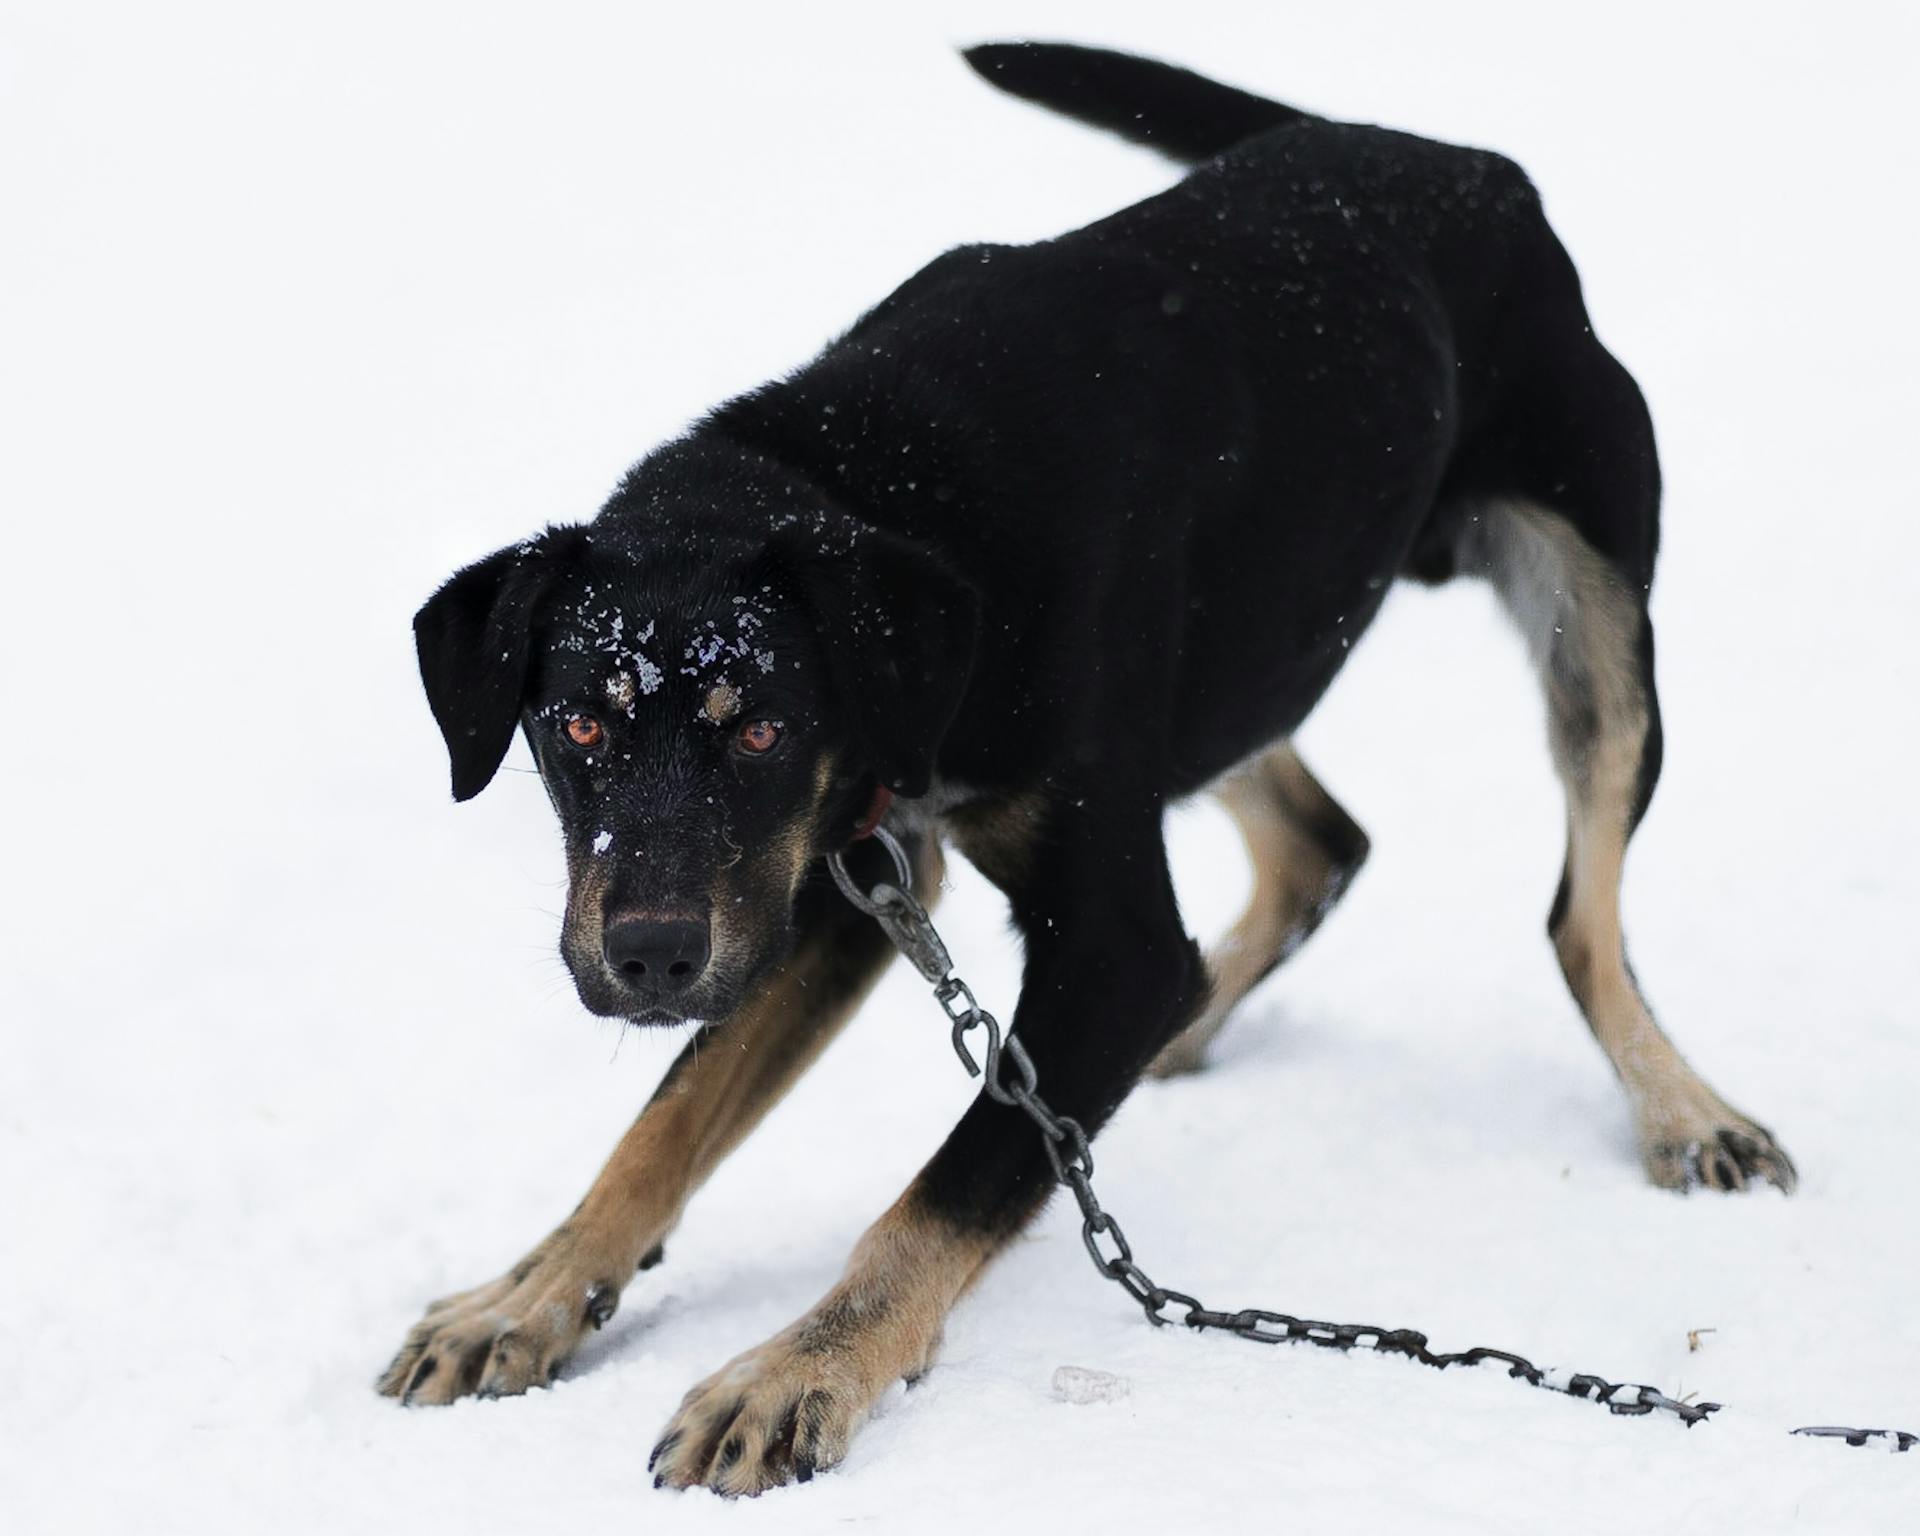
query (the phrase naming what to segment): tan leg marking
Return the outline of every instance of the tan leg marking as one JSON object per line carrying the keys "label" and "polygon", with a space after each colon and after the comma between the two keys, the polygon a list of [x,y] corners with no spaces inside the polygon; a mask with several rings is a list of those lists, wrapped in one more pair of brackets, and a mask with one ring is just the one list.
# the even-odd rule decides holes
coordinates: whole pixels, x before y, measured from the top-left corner
{"label": "tan leg marking", "polygon": [[[626,1281],[658,1250],[691,1196],[816,1058],[860,1005],[892,955],[877,943],[857,957],[816,946],[801,948],[751,1002],[686,1049],[614,1152],[573,1214],[509,1272],[487,1285],[434,1302],[377,1383],[379,1392],[418,1404],[445,1403],[465,1394],[511,1395],[548,1382],[590,1325],[598,1328],[613,1314]],[[929,850],[915,875],[930,904],[938,894],[939,855]]]}
{"label": "tan leg marking", "polygon": [[1200,1068],[1206,1049],[1245,994],[1304,943],[1341,895],[1368,854],[1366,835],[1316,780],[1288,743],[1282,743],[1234,770],[1213,790],[1240,830],[1253,866],[1254,888],[1246,909],[1228,934],[1205,956],[1212,984],[1208,1005],[1199,1017],[1161,1051],[1149,1070],[1159,1078]]}
{"label": "tan leg marking", "polygon": [[954,808],[945,818],[946,830],[959,850],[991,881],[1003,891],[1018,883],[1030,868],[1034,841],[1046,830],[1049,803],[1043,790],[1026,790],[1001,800],[968,802]]}
{"label": "tan leg marking", "polygon": [[1652,717],[1637,661],[1640,602],[1609,564],[1558,514],[1523,506],[1490,507],[1467,545],[1483,560],[1528,643],[1546,688],[1552,754],[1568,798],[1568,851],[1562,891],[1549,929],[1568,985],[1629,1095],[1644,1166],[1652,1182],[1663,1187],[1740,1189],[1757,1177],[1791,1189],[1794,1167],[1768,1131],[1727,1104],[1691,1068],[1655,1021],[1628,966],[1619,903],[1621,877]]}
{"label": "tan leg marking", "polygon": [[841,1278],[813,1309],[768,1341],[740,1355],[691,1390],[667,1426],[649,1462],[657,1486],[706,1486],[727,1496],[754,1495],[774,1486],[808,1479],[844,1458],[853,1435],[882,1394],[897,1380],[915,1378],[928,1367],[939,1343],[947,1314],[1001,1240],[983,1234],[958,1232],[924,1210],[915,1184],[861,1237]]}

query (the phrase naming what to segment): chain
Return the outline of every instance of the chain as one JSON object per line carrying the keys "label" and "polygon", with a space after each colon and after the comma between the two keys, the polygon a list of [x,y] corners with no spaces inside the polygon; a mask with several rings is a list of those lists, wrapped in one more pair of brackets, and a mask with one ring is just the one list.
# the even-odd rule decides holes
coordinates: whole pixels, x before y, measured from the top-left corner
{"label": "chain", "polygon": [[[1263,1344],[1301,1342],[1342,1351],[1360,1348],[1402,1356],[1438,1369],[1494,1363],[1533,1387],[1603,1404],[1614,1414],[1638,1416],[1664,1412],[1688,1427],[1705,1420],[1724,1405],[1676,1399],[1649,1385],[1613,1382],[1591,1373],[1547,1371],[1511,1351],[1482,1347],[1447,1353],[1431,1350],[1427,1335],[1412,1329],[1317,1321],[1253,1307],[1232,1312],[1207,1309],[1194,1295],[1158,1285],[1138,1263],[1119,1220],[1099,1203],[1092,1184],[1094,1165],[1088,1135],[1075,1118],[1054,1112],[1038,1091],[1038,1075],[1025,1048],[978,1000],[954,969],[951,957],[924,907],[911,895],[912,867],[899,841],[883,826],[872,834],[892,858],[897,880],[862,889],[849,874],[840,853],[827,856],[832,877],[847,900],[879,923],[897,948],[929,983],[949,1022],[952,1047],[971,1076],[983,1077],[983,1090],[996,1102],[1020,1109],[1036,1126],[1055,1179],[1072,1193],[1082,1216],[1082,1240],[1099,1275],[1124,1289],[1156,1327],[1176,1322],[1195,1330],[1217,1330]],[[1792,1434],[1836,1438],[1856,1447],[1883,1440],[1891,1451],[1908,1452],[1920,1438],[1906,1431],[1806,1425]]]}

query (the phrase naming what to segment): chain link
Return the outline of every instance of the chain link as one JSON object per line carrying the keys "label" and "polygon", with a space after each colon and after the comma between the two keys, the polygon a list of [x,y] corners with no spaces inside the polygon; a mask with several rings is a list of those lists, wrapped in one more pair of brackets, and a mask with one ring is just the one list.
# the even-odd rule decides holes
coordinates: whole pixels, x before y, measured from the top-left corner
{"label": "chain link", "polygon": [[[883,826],[872,835],[890,854],[898,879],[862,890],[847,871],[840,853],[827,856],[832,876],[846,899],[878,921],[899,950],[933,986],[934,995],[950,1022],[952,1046],[971,1077],[983,1077],[983,1090],[995,1101],[1022,1110],[1038,1130],[1055,1179],[1071,1192],[1082,1215],[1082,1240],[1097,1272],[1129,1294],[1155,1326],[1177,1323],[1197,1331],[1216,1330],[1262,1344],[1305,1343],[1341,1351],[1360,1348],[1402,1356],[1437,1369],[1493,1363],[1533,1387],[1603,1404],[1615,1415],[1669,1414],[1687,1427],[1705,1420],[1724,1405],[1674,1398],[1647,1384],[1616,1383],[1592,1374],[1551,1372],[1512,1352],[1480,1346],[1452,1353],[1432,1351],[1426,1335],[1414,1329],[1324,1322],[1253,1308],[1232,1312],[1210,1310],[1191,1294],[1158,1285],[1137,1261],[1119,1219],[1101,1206],[1092,1187],[1093,1159],[1088,1136],[1076,1119],[1053,1111],[1038,1091],[1038,1074],[1024,1046],[985,1009],[954,970],[949,953],[924,908],[911,893],[911,864],[899,841]],[[1908,1452],[1920,1439],[1907,1431],[1806,1425],[1792,1434],[1843,1439],[1852,1447],[1883,1439],[1891,1451]],[[969,1042],[979,1032],[979,1057]]]}

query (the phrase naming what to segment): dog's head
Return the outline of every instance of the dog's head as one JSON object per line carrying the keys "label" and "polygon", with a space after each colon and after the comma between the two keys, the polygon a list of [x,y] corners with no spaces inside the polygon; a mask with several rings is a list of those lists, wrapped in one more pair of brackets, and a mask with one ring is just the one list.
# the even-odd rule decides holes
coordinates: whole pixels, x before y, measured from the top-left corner
{"label": "dog's head", "polygon": [[793,900],[813,860],[850,842],[881,786],[906,797],[924,793],[969,675],[977,619],[975,594],[923,546],[856,522],[789,484],[693,488],[635,477],[596,524],[555,528],[459,571],[419,610],[414,627],[425,691],[450,753],[454,798],[467,800],[492,781],[518,727],[524,729],[563,830],[570,886],[560,950],[591,1011],[647,1024],[723,1017],[791,944]]}

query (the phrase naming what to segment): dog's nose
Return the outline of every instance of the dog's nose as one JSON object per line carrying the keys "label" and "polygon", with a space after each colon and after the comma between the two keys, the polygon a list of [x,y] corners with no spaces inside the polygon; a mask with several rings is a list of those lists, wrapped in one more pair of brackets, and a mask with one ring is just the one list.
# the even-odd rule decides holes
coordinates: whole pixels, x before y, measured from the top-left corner
{"label": "dog's nose", "polygon": [[609,967],[633,985],[659,996],[673,995],[689,987],[702,974],[710,954],[709,924],[702,918],[628,917],[611,922],[604,932],[603,951]]}

